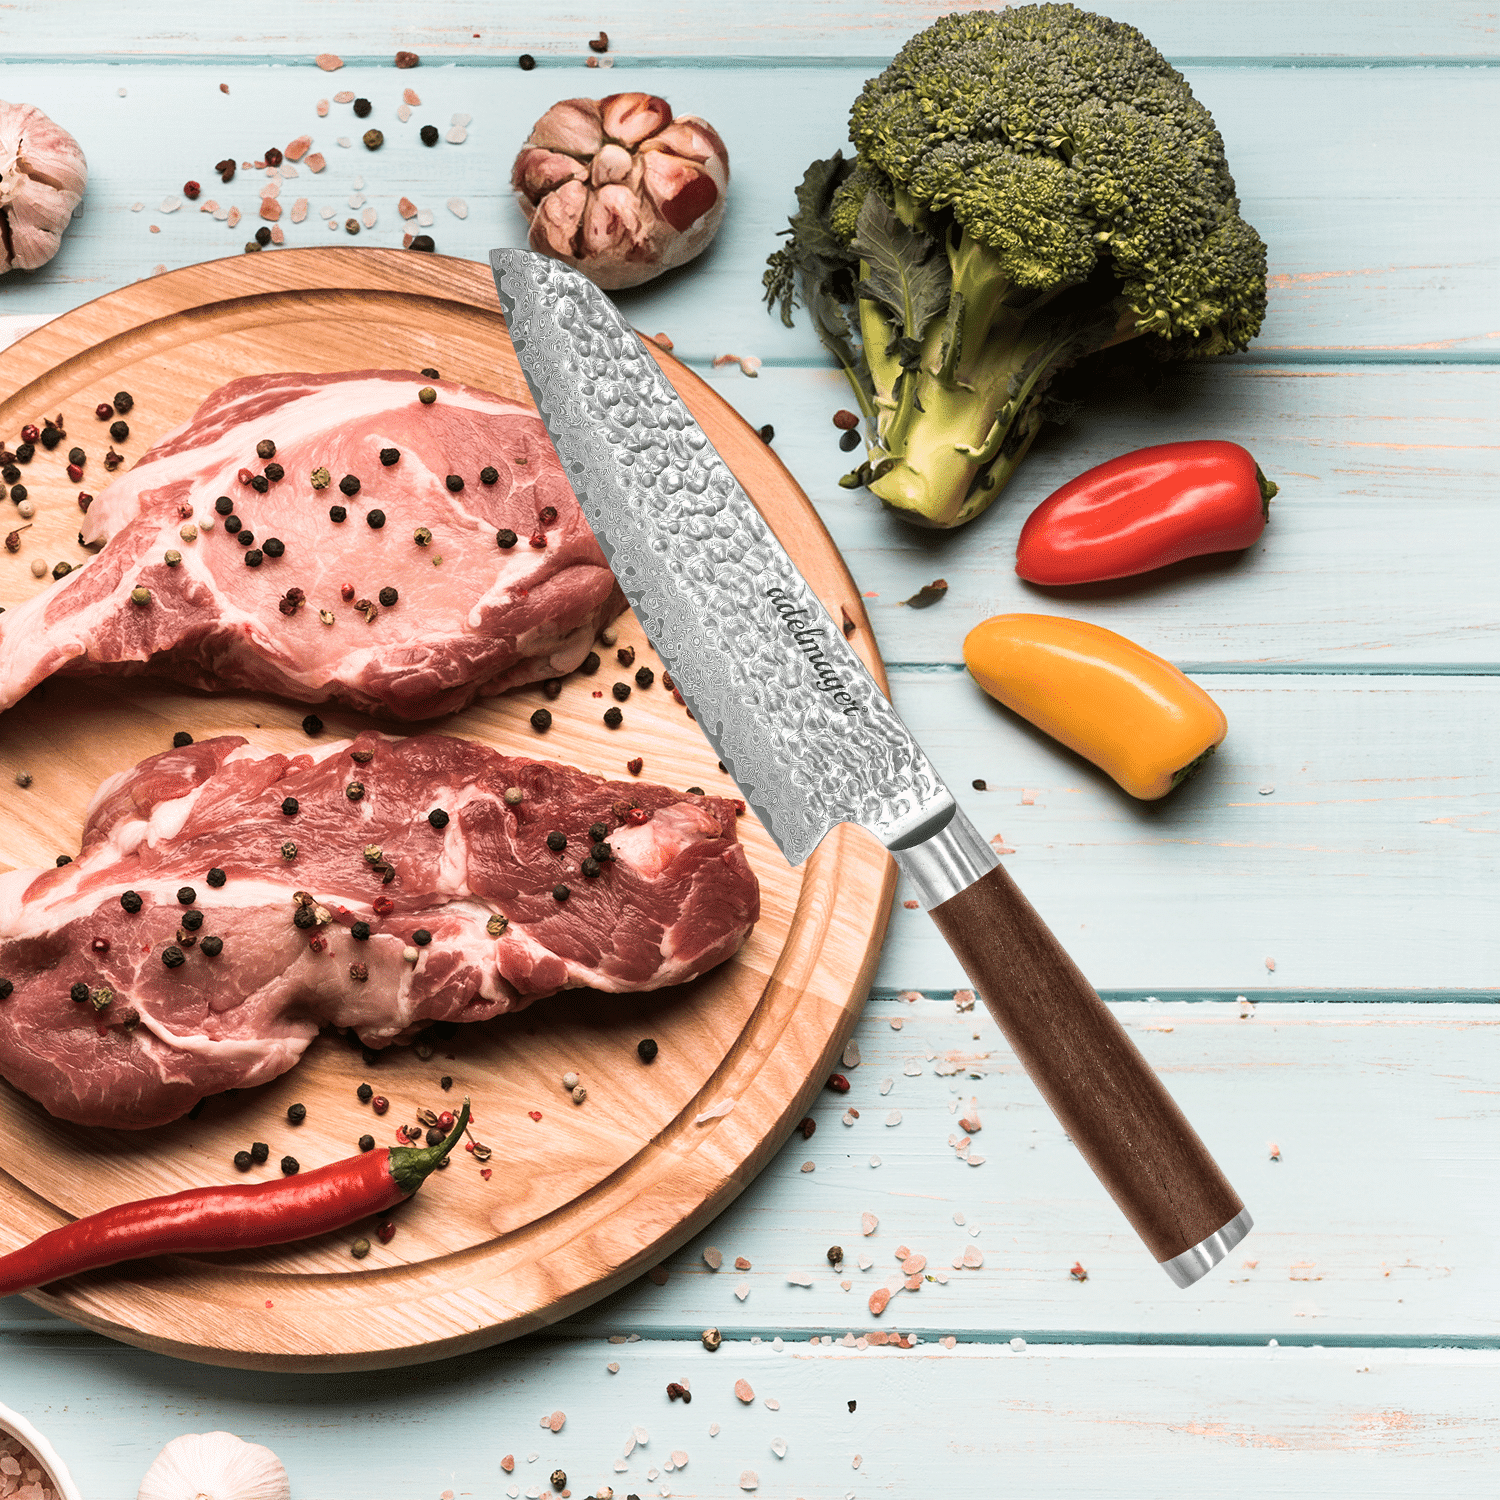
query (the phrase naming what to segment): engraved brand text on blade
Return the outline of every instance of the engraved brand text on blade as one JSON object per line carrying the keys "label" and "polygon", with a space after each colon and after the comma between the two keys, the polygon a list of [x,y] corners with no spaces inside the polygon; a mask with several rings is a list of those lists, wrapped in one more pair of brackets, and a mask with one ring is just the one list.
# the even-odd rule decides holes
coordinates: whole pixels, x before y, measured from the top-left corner
{"label": "engraved brand text on blade", "polygon": [[831,693],[834,702],[842,706],[846,715],[862,714],[863,708],[854,702],[844,682],[821,649],[822,640],[828,637],[828,627],[811,624],[806,613],[778,587],[766,590],[766,597],[771,599],[789,633],[807,657],[818,678],[817,690]]}

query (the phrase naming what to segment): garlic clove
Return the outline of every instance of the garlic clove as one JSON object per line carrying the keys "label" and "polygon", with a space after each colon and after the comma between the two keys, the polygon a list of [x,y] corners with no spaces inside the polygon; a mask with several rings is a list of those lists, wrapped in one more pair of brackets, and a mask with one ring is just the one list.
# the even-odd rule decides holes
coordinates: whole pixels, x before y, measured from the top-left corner
{"label": "garlic clove", "polygon": [[37,269],[57,253],[63,234],[81,200],[87,180],[87,163],[77,141],[36,107],[0,101],[0,214],[7,232],[0,244],[0,274],[13,268]]}
{"label": "garlic clove", "polygon": [[724,178],[727,182],[727,151],[720,137],[706,121],[694,116],[681,116],[640,147],[642,151],[665,150],[702,164],[712,161],[726,163]]}
{"label": "garlic clove", "polygon": [[571,180],[585,180],[589,175],[588,169],[572,156],[536,147],[523,149],[513,166],[512,187],[516,192],[525,194],[532,204],[539,203],[545,195]]}
{"label": "garlic clove", "polygon": [[582,253],[586,256],[616,257],[623,260],[640,259],[649,255],[653,218],[639,197],[627,188],[617,184],[607,184],[590,195],[582,224]]}
{"label": "garlic clove", "polygon": [[668,126],[672,120],[671,106],[662,98],[642,93],[622,93],[600,100],[599,106],[604,134],[611,140],[626,146],[635,146]]}
{"label": "garlic clove", "polygon": [[647,193],[664,220],[678,231],[685,231],[713,208],[720,196],[718,188],[711,178],[694,164],[666,153],[658,152],[645,156],[644,180]]}
{"label": "garlic clove", "polygon": [[136,1500],[290,1500],[291,1492],[287,1473],[273,1451],[261,1445],[249,1443],[228,1432],[180,1435],[165,1446],[141,1481]]}
{"label": "garlic clove", "polygon": [[633,166],[633,157],[624,147],[611,143],[605,145],[594,159],[590,173],[590,181],[596,188],[612,183],[618,183],[629,177]]}
{"label": "garlic clove", "polygon": [[558,102],[542,116],[533,127],[528,144],[575,156],[592,157],[604,143],[599,102],[590,99],[576,98]]}
{"label": "garlic clove", "polygon": [[533,250],[569,260],[581,252],[579,231],[589,192],[581,181],[569,181],[545,197],[537,207],[531,224],[530,243]]}

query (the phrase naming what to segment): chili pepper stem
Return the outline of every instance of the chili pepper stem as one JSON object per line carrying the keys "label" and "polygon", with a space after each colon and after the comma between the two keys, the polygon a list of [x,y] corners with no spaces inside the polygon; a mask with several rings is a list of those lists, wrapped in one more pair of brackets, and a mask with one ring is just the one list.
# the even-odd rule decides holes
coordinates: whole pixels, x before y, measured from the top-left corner
{"label": "chili pepper stem", "polygon": [[1255,469],[1256,479],[1261,495],[1264,517],[1269,520],[1269,502],[1279,491],[1279,487],[1274,482],[1269,480],[1257,464]]}
{"label": "chili pepper stem", "polygon": [[1217,749],[1217,745],[1210,745],[1203,752],[1190,762],[1172,773],[1171,782],[1171,790],[1175,788],[1198,773],[1204,766]]}
{"label": "chili pepper stem", "polygon": [[470,1100],[466,1096],[453,1127],[443,1141],[431,1147],[395,1147],[390,1150],[386,1169],[406,1197],[412,1195],[463,1135],[470,1113]]}

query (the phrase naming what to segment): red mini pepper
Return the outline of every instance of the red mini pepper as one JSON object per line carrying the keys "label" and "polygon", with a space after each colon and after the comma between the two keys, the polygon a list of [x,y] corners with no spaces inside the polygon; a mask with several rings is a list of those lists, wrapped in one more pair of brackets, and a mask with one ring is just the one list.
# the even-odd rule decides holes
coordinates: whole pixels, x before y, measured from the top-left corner
{"label": "red mini pepper", "polygon": [[363,1217],[380,1212],[411,1196],[461,1137],[470,1115],[467,1098],[451,1132],[437,1145],[424,1148],[378,1149],[278,1181],[191,1189],[176,1194],[117,1205],[48,1232],[30,1244],[0,1258],[0,1297],[86,1271],[146,1256],[253,1248],[286,1243],[339,1229]]}
{"label": "red mini pepper", "polygon": [[1027,519],[1017,544],[1016,573],[1029,582],[1048,585],[1088,583],[1143,573],[1185,558],[1246,548],[1262,535],[1277,486],[1265,478],[1252,456],[1240,445],[1224,441],[1201,440],[1153,446],[1128,453],[1090,469],[1056,490]]}

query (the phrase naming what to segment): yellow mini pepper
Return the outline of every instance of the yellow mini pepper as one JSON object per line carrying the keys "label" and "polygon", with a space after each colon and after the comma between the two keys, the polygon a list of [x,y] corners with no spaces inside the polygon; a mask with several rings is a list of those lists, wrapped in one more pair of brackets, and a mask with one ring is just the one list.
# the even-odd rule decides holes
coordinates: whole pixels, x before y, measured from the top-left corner
{"label": "yellow mini pepper", "polygon": [[1053,616],[1020,613],[994,616],[972,629],[964,643],[964,662],[979,685],[994,698],[1105,771],[1132,796],[1146,801],[1161,798],[1198,769],[1227,734],[1227,719],[1217,704],[1175,666],[1117,633],[1086,622]]}

